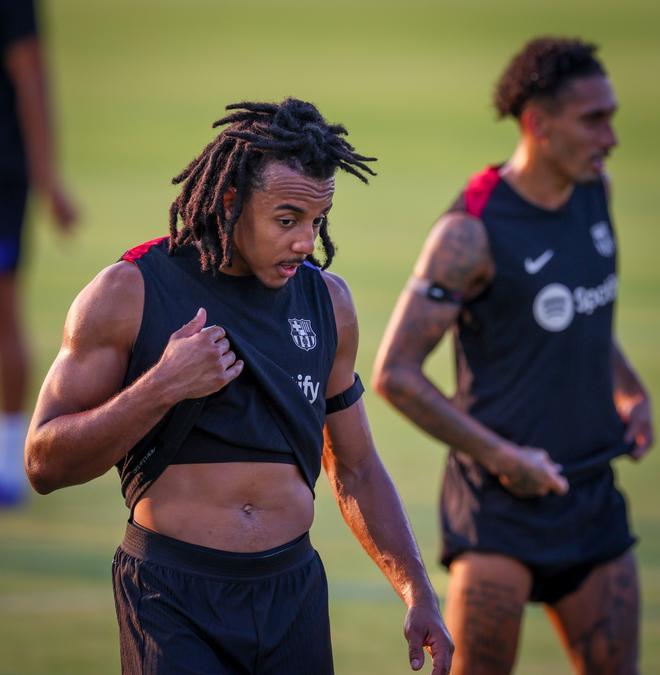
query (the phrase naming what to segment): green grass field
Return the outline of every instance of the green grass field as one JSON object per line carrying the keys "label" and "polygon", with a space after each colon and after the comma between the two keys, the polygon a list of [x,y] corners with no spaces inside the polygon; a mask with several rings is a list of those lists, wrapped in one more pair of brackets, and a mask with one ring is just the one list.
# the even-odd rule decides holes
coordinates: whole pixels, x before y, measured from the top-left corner
{"label": "green grass field", "polygon": [[[175,193],[169,181],[211,137],[210,123],[221,116],[224,104],[244,99],[276,100],[291,95],[315,101],[329,120],[345,122],[359,151],[379,156],[378,175],[367,188],[349,177],[339,177],[331,230],[340,250],[333,269],[346,277],[353,289],[361,320],[360,373],[368,382],[377,345],[394,302],[430,226],[471,172],[508,156],[516,135],[511,123],[496,124],[489,103],[492,85],[508,57],[531,35],[551,33],[579,35],[598,42],[622,104],[617,123],[621,144],[609,165],[614,183],[614,214],[619,227],[621,283],[617,325],[620,340],[656,399],[660,400],[660,320],[657,297],[660,286],[656,205],[660,169],[658,4],[648,1],[580,0],[530,3],[510,0],[432,0],[336,2],[247,0],[235,3],[208,0],[93,3],[80,0],[54,0],[45,4],[65,172],[81,203],[85,219],[75,240],[62,241],[52,233],[41,210],[34,209],[25,280],[26,312],[35,360],[33,396],[58,348],[65,311],[81,286],[130,246],[166,232],[166,211]],[[110,560],[121,536],[126,515],[113,472],[93,483],[33,499],[25,510],[0,513],[0,675],[100,675],[120,672],[110,578]],[[322,477],[313,536],[329,575],[337,672],[341,675],[392,675],[409,672],[401,630],[404,608],[345,528]],[[368,394],[367,403],[379,449],[400,489],[437,590],[443,597],[447,575],[435,565],[437,489],[445,452]],[[638,550],[643,588],[642,673],[660,673],[660,521],[657,482],[660,460],[656,450],[642,465],[620,464],[619,477],[627,493],[640,543]],[[569,672],[568,664],[540,607],[528,608],[517,673],[549,675]],[[430,366],[441,385],[452,389],[448,350],[441,348]]]}

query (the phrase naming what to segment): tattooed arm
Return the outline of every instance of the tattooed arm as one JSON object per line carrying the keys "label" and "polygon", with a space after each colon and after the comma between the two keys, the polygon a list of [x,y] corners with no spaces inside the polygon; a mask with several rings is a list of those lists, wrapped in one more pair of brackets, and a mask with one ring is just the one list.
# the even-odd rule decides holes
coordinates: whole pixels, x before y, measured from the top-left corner
{"label": "tattooed arm", "polygon": [[614,401],[620,417],[627,426],[626,435],[626,441],[630,442],[635,441],[636,446],[630,455],[635,459],[641,459],[648,451],[652,445],[654,440],[650,398],[641,381],[629,362],[628,362],[616,340],[612,340],[612,360],[614,384]]}
{"label": "tattooed arm", "polygon": [[563,494],[567,489],[567,482],[559,473],[561,467],[553,463],[544,450],[519,447],[506,441],[472,417],[458,409],[426,376],[423,370],[424,362],[458,318],[461,308],[457,302],[433,302],[425,296],[430,284],[435,283],[459,293],[466,299],[473,298],[491,282],[495,271],[484,226],[478,219],[461,213],[451,213],[441,218],[429,235],[414,270],[413,277],[400,296],[380,347],[375,366],[373,383],[376,390],[402,413],[430,435],[468,454],[499,478],[508,489],[520,496],[542,495],[552,491]]}

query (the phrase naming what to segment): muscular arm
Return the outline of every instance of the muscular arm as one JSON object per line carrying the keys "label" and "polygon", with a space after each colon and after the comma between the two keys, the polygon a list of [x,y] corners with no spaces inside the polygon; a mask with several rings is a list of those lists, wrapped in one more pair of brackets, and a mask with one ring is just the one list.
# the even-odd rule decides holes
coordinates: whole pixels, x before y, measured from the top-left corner
{"label": "muscular arm", "polygon": [[428,237],[414,270],[413,277],[400,296],[378,352],[374,373],[374,388],[402,413],[430,435],[468,454],[492,473],[497,475],[508,488],[520,495],[544,494],[551,490],[562,492],[567,488],[565,480],[558,474],[559,468],[551,462],[544,451],[528,449],[524,451],[503,439],[455,406],[424,373],[423,367],[426,360],[458,318],[461,308],[458,303],[436,302],[425,297],[424,292],[431,282],[461,293],[466,300],[474,297],[486,287],[494,275],[494,267],[490,254],[485,229],[479,220],[462,213],[452,213],[441,218]]}
{"label": "muscular arm", "polygon": [[64,229],[68,228],[76,218],[76,210],[60,183],[56,168],[54,144],[45,70],[39,41],[36,36],[29,36],[16,41],[9,46],[5,55],[6,68],[16,93],[17,112],[26,149],[31,182],[43,196],[49,200],[52,213],[56,223]]}
{"label": "muscular arm", "polygon": [[619,415],[627,426],[626,435],[626,441],[635,443],[635,448],[631,454],[633,458],[640,459],[645,455],[653,444],[654,440],[650,398],[640,379],[626,358],[617,342],[613,338],[612,347],[612,358],[614,389],[614,401]]}
{"label": "muscular arm", "polygon": [[144,292],[141,274],[133,264],[121,262],[101,272],[81,293],[73,303],[66,320],[62,346],[41,388],[26,443],[26,471],[37,492],[46,493],[58,488],[88,481],[106,472],[180,400],[202,396],[217,390],[240,373],[242,362],[237,362],[220,327],[203,328],[206,317],[204,310],[172,335],[158,363],[125,389],[121,389],[131,350],[140,325]]}
{"label": "muscular arm", "polygon": [[495,472],[494,456],[502,441],[498,436],[455,407],[426,375],[423,370],[424,363],[457,319],[461,308],[460,304],[434,302],[419,292],[420,286],[434,282],[461,293],[468,298],[475,295],[486,285],[493,273],[485,231],[480,222],[463,214],[450,214],[439,221],[430,234],[414,269],[413,280],[402,292],[385,333],[375,364],[374,383],[376,390],[408,418],[429,434],[469,454],[491,471]]}
{"label": "muscular arm", "polygon": [[[423,664],[423,645],[431,650],[435,675],[448,672],[453,646],[439,614],[437,600],[427,575],[409,523],[397,492],[375,449],[364,406],[361,400],[348,408],[328,416],[324,431],[325,441],[323,463],[343,517],[363,547],[387,577],[408,608],[405,632],[409,643],[411,666],[417,671]],[[337,353],[329,381],[327,395],[332,396],[345,390],[353,383],[358,334],[356,315],[348,289],[338,277],[326,273],[326,278],[333,300],[339,338]]]}

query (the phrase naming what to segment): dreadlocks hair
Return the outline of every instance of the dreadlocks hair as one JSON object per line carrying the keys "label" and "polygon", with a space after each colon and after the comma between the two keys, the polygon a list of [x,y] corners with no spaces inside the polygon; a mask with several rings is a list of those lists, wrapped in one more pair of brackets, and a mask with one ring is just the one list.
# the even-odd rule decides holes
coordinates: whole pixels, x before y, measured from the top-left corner
{"label": "dreadlocks hair", "polygon": [[[292,98],[288,98],[280,103],[240,102],[226,106],[226,110],[234,111],[213,124],[213,128],[229,124],[179,175],[171,179],[174,184],[183,183],[183,188],[170,207],[169,225],[170,229],[169,251],[190,243],[196,243],[200,249],[202,270],[216,273],[221,266],[231,266],[233,251],[233,233],[245,202],[253,190],[262,187],[262,173],[268,161],[278,161],[303,174],[319,180],[330,179],[339,168],[368,183],[366,174],[377,175],[365,163],[376,159],[358,154],[343,137],[348,133],[344,126],[328,124],[313,104]],[[331,263],[336,249],[328,233],[327,220],[322,225],[319,233],[324,256],[322,265],[312,256],[311,261],[325,270]],[[236,192],[232,211],[228,218],[224,207],[224,197],[232,187]],[[180,216],[182,223],[181,229],[176,228]]]}
{"label": "dreadlocks hair", "polygon": [[501,76],[496,86],[494,96],[494,105],[500,119],[510,116],[519,119],[526,103],[532,99],[544,100],[547,104],[553,102],[566,86],[576,78],[598,75],[606,75],[604,67],[595,56],[598,46],[580,40],[554,37],[539,37],[526,44],[520,52],[516,54]]}

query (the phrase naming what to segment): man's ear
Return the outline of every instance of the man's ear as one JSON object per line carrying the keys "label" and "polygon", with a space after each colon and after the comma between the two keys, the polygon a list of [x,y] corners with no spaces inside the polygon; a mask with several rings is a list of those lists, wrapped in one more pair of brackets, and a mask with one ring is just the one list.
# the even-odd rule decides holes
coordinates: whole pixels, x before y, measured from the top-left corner
{"label": "man's ear", "polygon": [[226,190],[223,196],[223,206],[225,218],[228,219],[230,218],[232,213],[236,197],[236,188],[231,187]]}
{"label": "man's ear", "polygon": [[532,136],[535,140],[539,141],[546,137],[547,131],[548,112],[538,105],[530,104],[523,109],[520,118],[520,124],[523,132]]}

